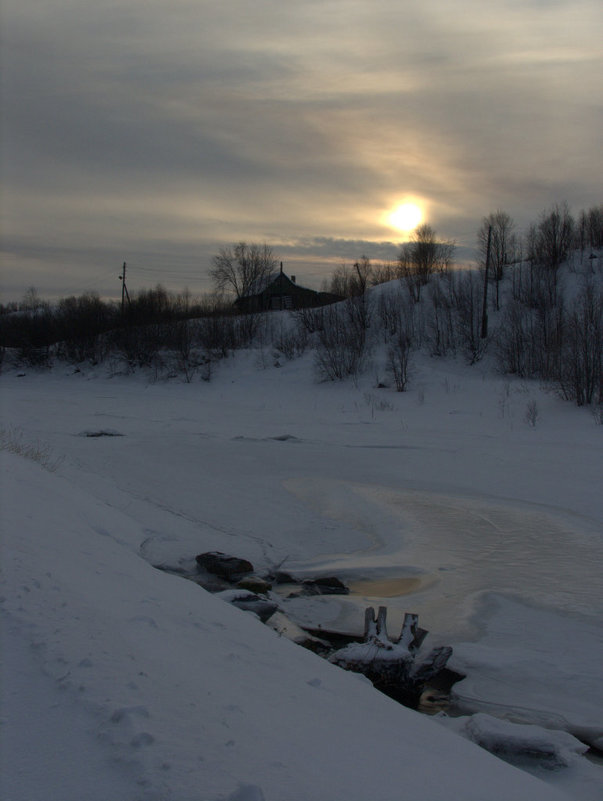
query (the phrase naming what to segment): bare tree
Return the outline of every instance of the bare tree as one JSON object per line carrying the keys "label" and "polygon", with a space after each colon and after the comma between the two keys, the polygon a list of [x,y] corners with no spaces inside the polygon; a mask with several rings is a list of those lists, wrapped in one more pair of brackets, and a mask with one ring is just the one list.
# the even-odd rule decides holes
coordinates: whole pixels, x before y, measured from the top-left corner
{"label": "bare tree", "polygon": [[394,280],[400,277],[400,270],[399,263],[393,262],[385,262],[373,266],[370,281],[371,285],[374,286]]}
{"label": "bare tree", "polygon": [[468,271],[455,278],[453,285],[456,334],[460,345],[469,363],[474,364],[481,359],[485,352],[488,342],[488,338],[481,335],[481,282],[474,271]]}
{"label": "bare tree", "polygon": [[518,300],[511,300],[505,307],[502,313],[502,322],[495,335],[496,353],[499,367],[503,373],[510,373],[522,377],[535,376],[536,368],[534,364],[534,348],[533,344],[536,340],[534,317],[536,312]]}
{"label": "bare tree", "polygon": [[588,227],[589,243],[592,248],[599,248],[603,246],[603,204],[599,204],[598,206],[593,206],[588,212]]}
{"label": "bare tree", "polygon": [[372,275],[372,266],[368,257],[363,256],[353,264],[352,269],[343,264],[336,268],[328,284],[328,291],[332,294],[347,298],[360,296],[364,294],[370,283]]}
{"label": "bare tree", "polygon": [[567,203],[554,205],[549,212],[544,212],[536,228],[535,237],[532,241],[533,252],[530,254],[534,262],[544,267],[556,271],[567,257],[574,240],[574,221]]}
{"label": "bare tree", "polygon": [[372,268],[369,257],[363,255],[360,259],[355,262],[353,266],[354,271],[353,294],[356,296],[364,295],[369,285],[372,274]]}
{"label": "bare tree", "polygon": [[335,269],[328,282],[325,282],[325,291],[342,298],[348,298],[353,296],[354,292],[353,288],[354,280],[354,275],[352,269],[348,267],[344,262]]}
{"label": "bare tree", "polygon": [[51,306],[48,302],[43,300],[34,286],[30,286],[25,292],[18,308],[22,311],[37,311],[41,309],[47,309]]}
{"label": "bare tree", "polygon": [[378,294],[375,304],[375,329],[379,331],[387,348],[387,367],[393,377],[398,391],[404,391],[407,382],[411,351],[420,349],[423,342],[424,327],[426,323],[424,310],[420,304],[416,304],[401,287],[394,286],[388,291]]}
{"label": "bare tree", "polygon": [[221,293],[228,292],[233,292],[237,299],[253,293],[255,289],[259,292],[263,289],[263,282],[277,269],[277,261],[271,248],[267,245],[249,244],[241,242],[233,247],[222,248],[212,261],[213,267],[210,271],[216,290]]}
{"label": "bare tree", "polygon": [[102,301],[97,293],[90,292],[78,297],[73,296],[59,300],[54,312],[56,336],[59,341],[58,350],[60,356],[77,363],[86,360],[99,363],[104,358],[107,345],[104,334],[116,326],[118,319],[117,306]]}
{"label": "bare tree", "polygon": [[439,241],[433,228],[427,224],[422,224],[416,228],[410,241],[403,246],[399,257],[399,264],[401,276],[405,279],[411,295],[416,302],[420,301],[421,289],[429,280],[432,274],[445,271],[451,266],[455,247],[453,241]]}
{"label": "bare tree", "polygon": [[582,210],[578,217],[575,234],[575,244],[583,253],[588,249],[597,249],[603,246],[603,203],[586,210]]}
{"label": "bare tree", "polygon": [[171,365],[175,372],[182,375],[186,383],[191,383],[196,374],[201,370],[201,376],[204,381],[210,381],[211,377],[214,359],[212,353],[200,346],[200,330],[203,320],[194,320],[180,319],[167,326],[166,346],[170,349]]}
{"label": "bare tree", "polygon": [[454,352],[456,345],[456,332],[454,322],[454,299],[450,292],[443,286],[441,281],[433,281],[428,288],[428,306],[423,310],[427,318],[428,338],[432,356],[446,356],[449,352]]}
{"label": "bare tree", "polygon": [[320,380],[342,380],[360,372],[366,352],[367,329],[370,319],[370,309],[362,298],[350,298],[342,304],[335,304],[325,307],[322,314],[323,326],[317,333],[318,341],[315,353],[315,367]]}
{"label": "bare tree", "polygon": [[407,390],[411,366],[411,353],[413,344],[412,338],[406,330],[400,330],[390,342],[387,352],[387,366],[393,377],[396,391],[403,392]]}
{"label": "bare tree", "polygon": [[516,241],[514,233],[515,224],[509,214],[500,209],[483,218],[477,237],[477,241],[480,267],[485,267],[488,253],[488,241],[490,237],[489,264],[490,274],[496,285],[496,310],[500,309],[499,285],[503,278],[505,267],[514,260],[516,248]]}
{"label": "bare tree", "polygon": [[562,358],[559,360],[558,383],[565,398],[574,400],[579,405],[601,403],[603,395],[603,291],[590,280],[583,288],[574,301],[566,317],[566,334],[564,338]]}

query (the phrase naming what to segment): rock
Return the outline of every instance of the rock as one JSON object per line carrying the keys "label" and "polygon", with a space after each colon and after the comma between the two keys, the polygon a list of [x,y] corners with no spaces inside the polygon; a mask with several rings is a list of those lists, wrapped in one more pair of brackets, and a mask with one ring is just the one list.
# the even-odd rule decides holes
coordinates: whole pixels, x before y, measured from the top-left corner
{"label": "rock", "polygon": [[217,577],[196,576],[194,577],[188,577],[196,584],[211,594],[216,594],[231,588],[231,584],[228,582]]}
{"label": "rock", "polygon": [[276,611],[267,622],[267,625],[281,635],[297,644],[322,655],[328,654],[332,649],[329,642],[314,636],[307,632],[296,624],[281,611]]}
{"label": "rock", "polygon": [[258,616],[262,622],[266,622],[279,608],[277,603],[257,595],[247,590],[241,589],[233,589],[217,593],[216,597],[220,598],[230,603],[241,610],[252,612]]}
{"label": "rock", "polygon": [[331,577],[327,576],[314,579],[310,579],[302,581],[302,586],[304,593],[309,595],[318,594],[322,595],[327,594],[349,594],[349,589],[336,577]]}
{"label": "rock", "polygon": [[233,601],[231,603],[238,608],[244,611],[252,612],[258,616],[262,623],[264,623],[278,610],[278,606],[275,602],[255,596],[255,598],[243,600]]}
{"label": "rock", "polygon": [[208,572],[232,582],[239,580],[243,576],[254,571],[253,565],[248,561],[244,559],[232,556],[219,552],[207,552],[197,555],[195,558],[197,565]]}
{"label": "rock", "polygon": [[257,576],[250,575],[237,582],[236,587],[240,589],[245,589],[255,593],[264,594],[268,592],[272,589],[272,585],[268,581]]}
{"label": "rock", "polygon": [[284,571],[276,571],[268,575],[267,578],[276,584],[300,584],[299,580],[295,578],[290,574]]}

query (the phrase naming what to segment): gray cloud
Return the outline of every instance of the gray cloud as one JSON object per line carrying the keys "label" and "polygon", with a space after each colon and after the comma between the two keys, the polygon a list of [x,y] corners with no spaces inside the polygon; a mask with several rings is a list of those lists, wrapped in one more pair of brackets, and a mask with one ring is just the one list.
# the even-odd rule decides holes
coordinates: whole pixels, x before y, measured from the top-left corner
{"label": "gray cloud", "polygon": [[77,291],[130,258],[149,281],[155,274],[174,288],[203,289],[212,253],[225,241],[266,241],[317,277],[339,259],[384,253],[400,234],[382,225],[383,211],[408,195],[420,200],[437,231],[470,249],[481,217],[496,208],[505,208],[524,226],[553,202],[566,199],[577,209],[600,202],[601,59],[598,35],[602,15],[597,0],[524,3],[510,0],[492,7],[476,0],[429,0],[421,5],[397,0],[326,0],[284,4],[271,0],[227,0],[218,4],[186,0],[124,0],[120,4],[48,0],[42,5],[5,0],[3,11],[2,208],[7,256],[12,268],[2,291],[12,297],[34,282],[43,293]]}

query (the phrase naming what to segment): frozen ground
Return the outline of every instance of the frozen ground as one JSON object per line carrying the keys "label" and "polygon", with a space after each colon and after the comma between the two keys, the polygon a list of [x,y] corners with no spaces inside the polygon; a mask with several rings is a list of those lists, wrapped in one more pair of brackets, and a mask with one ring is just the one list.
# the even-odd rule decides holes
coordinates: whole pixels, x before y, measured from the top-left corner
{"label": "frozen ground", "polygon": [[[410,393],[375,389],[379,375],[340,385],[314,383],[308,358],[276,367],[253,354],[222,364],[212,383],[151,383],[140,375],[107,377],[104,371],[57,367],[50,373],[5,373],[1,378],[3,422],[22,443],[40,443],[40,458],[54,470],[3,452],[2,492],[4,636],[10,655],[4,665],[3,738],[13,746],[5,758],[7,801],[35,798],[217,799],[396,799],[408,792],[418,799],[555,798],[555,792],[430,721],[383,698],[357,678],[336,669],[187,582],[152,569],[148,563],[174,564],[204,550],[221,550],[251,559],[259,572],[277,563],[298,574],[335,573],[353,585],[352,596],[285,603],[293,619],[358,630],[367,604],[387,603],[392,633],[406,611],[418,612],[432,644],[453,644],[453,665],[468,677],[455,687],[460,709],[565,729],[600,747],[603,728],[602,535],[602,430],[590,415],[529,384],[508,381],[473,368],[427,360],[417,366]],[[576,755],[574,765],[540,773],[578,801],[596,801],[603,792],[602,768]],[[529,401],[539,406],[535,428],[524,420]],[[38,757],[22,758],[26,742]]]}

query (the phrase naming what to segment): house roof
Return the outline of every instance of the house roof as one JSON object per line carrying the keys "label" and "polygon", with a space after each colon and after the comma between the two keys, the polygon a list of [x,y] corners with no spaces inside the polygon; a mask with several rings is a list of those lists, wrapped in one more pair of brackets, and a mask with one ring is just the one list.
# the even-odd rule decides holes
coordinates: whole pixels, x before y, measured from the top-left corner
{"label": "house roof", "polygon": [[298,284],[288,276],[282,270],[270,273],[257,279],[252,283],[248,292],[243,297],[252,297],[263,293],[278,281],[284,281],[296,289],[317,294],[315,290],[309,289]]}
{"label": "house roof", "polygon": [[249,290],[243,297],[253,296],[260,294],[279,278],[280,274],[285,275],[281,272],[273,272],[255,279],[250,286]]}

